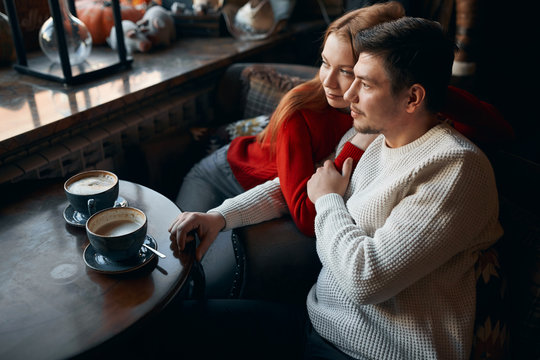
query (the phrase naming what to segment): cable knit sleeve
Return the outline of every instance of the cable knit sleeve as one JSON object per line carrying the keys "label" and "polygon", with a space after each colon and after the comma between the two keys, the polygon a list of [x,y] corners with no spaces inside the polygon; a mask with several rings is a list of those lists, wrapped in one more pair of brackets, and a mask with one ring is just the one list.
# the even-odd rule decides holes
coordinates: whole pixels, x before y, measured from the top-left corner
{"label": "cable knit sleeve", "polygon": [[[424,161],[411,162],[416,168],[405,170],[405,161],[393,161],[392,177],[382,174],[364,191],[357,171],[352,176],[353,187],[357,189],[345,203],[342,197],[336,194],[327,194],[316,201],[317,216],[315,224],[317,239],[317,251],[324,270],[329,272],[340,288],[352,302],[363,304],[375,304],[389,299],[434,271],[466,249],[486,247],[501,230],[498,224],[498,204],[494,178],[488,160],[474,150],[453,149],[450,145],[445,152],[436,153],[432,148],[425,153],[435,152]],[[370,158],[371,163],[362,163],[362,171],[369,171],[376,168],[384,156]],[[410,159],[420,159],[412,155]],[[462,269],[470,269],[470,264]]]}

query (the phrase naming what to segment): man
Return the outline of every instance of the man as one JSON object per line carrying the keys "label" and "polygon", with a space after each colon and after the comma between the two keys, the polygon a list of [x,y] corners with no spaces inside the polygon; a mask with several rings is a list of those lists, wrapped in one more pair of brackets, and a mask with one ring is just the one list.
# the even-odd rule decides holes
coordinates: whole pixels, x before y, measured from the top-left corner
{"label": "man", "polygon": [[[489,161],[475,145],[448,126],[438,122],[435,115],[443,101],[451,72],[455,46],[445,37],[438,23],[418,18],[402,18],[361,32],[357,38],[362,52],[354,68],[355,80],[345,96],[350,102],[355,126],[343,137],[337,153],[366,134],[380,134],[367,148],[353,172],[351,159],[346,160],[341,174],[329,160],[308,181],[308,194],[317,211],[315,222],[317,252],[322,264],[321,272],[307,299],[307,308],[311,330],[308,337],[307,358],[323,352],[329,359],[339,355],[362,359],[414,359],[429,358],[467,359],[471,350],[475,309],[475,283],[474,267],[479,251],[494,243],[503,234],[498,219],[498,204],[494,176]],[[172,236],[181,249],[187,240],[186,233],[197,228],[201,237],[212,237],[219,230],[255,223],[283,215],[287,210],[276,179],[229,200],[208,214],[191,214],[171,228]]]}
{"label": "man", "polygon": [[380,133],[364,154],[349,182],[347,167],[340,175],[328,161],[308,182],[308,195],[316,206],[317,251],[323,266],[316,285],[309,295],[307,304],[311,321],[316,331],[347,354],[361,358],[436,358],[467,359],[471,348],[475,310],[475,284],[474,267],[478,250],[486,248],[500,237],[502,232],[498,222],[498,205],[494,177],[488,160],[472,143],[445,125],[438,124],[435,114],[441,104],[450,74],[453,55],[452,44],[445,39],[437,24],[420,19],[404,18],[361,33],[358,39],[363,50],[354,69],[355,81],[344,97],[350,101],[355,130],[364,133]]}

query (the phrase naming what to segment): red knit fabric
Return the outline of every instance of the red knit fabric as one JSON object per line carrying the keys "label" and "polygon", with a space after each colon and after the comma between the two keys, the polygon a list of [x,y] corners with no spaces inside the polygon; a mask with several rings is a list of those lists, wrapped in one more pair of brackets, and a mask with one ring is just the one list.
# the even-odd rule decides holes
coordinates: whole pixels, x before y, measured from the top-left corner
{"label": "red knit fabric", "polygon": [[334,164],[337,170],[340,172],[342,171],[343,164],[347,158],[351,157],[353,160],[353,170],[355,169],[360,159],[364,152],[363,150],[357,147],[350,142],[346,142],[343,148],[334,161]]}
{"label": "red knit fabric", "polygon": [[247,190],[266,181],[279,177],[282,191],[289,207],[291,216],[300,230],[310,236],[314,236],[314,226],[315,208],[307,196],[307,182],[315,170],[315,164],[326,158],[334,151],[337,144],[345,132],[352,127],[352,119],[348,113],[344,113],[328,106],[323,112],[304,110],[296,112],[281,128],[277,138],[275,159],[270,158],[267,144],[262,145],[257,142],[254,136],[235,138],[230,145],[227,157],[233,173],[243,188]]}

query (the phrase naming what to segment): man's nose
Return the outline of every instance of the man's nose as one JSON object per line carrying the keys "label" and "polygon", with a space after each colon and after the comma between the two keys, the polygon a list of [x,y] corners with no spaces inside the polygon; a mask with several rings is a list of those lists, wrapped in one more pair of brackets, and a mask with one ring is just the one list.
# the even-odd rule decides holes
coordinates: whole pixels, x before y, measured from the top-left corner
{"label": "man's nose", "polygon": [[357,103],[359,98],[357,91],[358,85],[357,87],[357,82],[355,79],[351,85],[344,95],[344,99],[350,102],[351,103]]}

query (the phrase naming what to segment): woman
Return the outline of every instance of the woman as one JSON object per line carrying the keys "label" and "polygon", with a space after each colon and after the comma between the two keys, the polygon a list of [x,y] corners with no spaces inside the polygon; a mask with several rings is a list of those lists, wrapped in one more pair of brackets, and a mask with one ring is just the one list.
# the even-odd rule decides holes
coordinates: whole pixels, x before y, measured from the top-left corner
{"label": "woman", "polygon": [[404,16],[404,8],[396,1],[367,7],[350,12],[331,23],[324,36],[320,70],[315,78],[294,88],[285,95],[272,115],[268,126],[257,136],[239,137],[200,162],[185,177],[176,202],[183,211],[206,211],[221,204],[225,199],[233,197],[260,184],[278,177],[292,217],[301,231],[309,236],[313,236],[314,206],[307,197],[306,184],[316,168],[316,164],[329,157],[339,140],[352,124],[347,102],[342,97],[355,78],[352,71],[359,53],[353,43],[354,33],[379,23]]}

